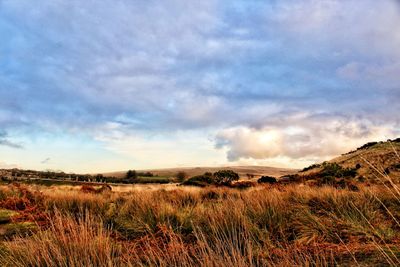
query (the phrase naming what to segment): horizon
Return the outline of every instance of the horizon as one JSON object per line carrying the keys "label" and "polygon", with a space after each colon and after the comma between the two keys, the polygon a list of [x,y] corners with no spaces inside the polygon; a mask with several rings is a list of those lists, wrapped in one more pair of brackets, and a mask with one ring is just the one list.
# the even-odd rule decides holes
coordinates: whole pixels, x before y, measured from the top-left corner
{"label": "horizon", "polygon": [[264,166],[298,169],[339,156],[368,142],[400,137],[400,75],[400,3],[395,0],[371,1],[316,1],[312,0],[294,1],[194,1],[132,2],[127,0],[94,2],[76,1],[37,2],[22,1],[0,1],[0,93],[0,168],[16,168],[38,170],[61,170],[68,173],[104,173],[131,169],[142,170],[202,166],[212,167],[233,166]]}

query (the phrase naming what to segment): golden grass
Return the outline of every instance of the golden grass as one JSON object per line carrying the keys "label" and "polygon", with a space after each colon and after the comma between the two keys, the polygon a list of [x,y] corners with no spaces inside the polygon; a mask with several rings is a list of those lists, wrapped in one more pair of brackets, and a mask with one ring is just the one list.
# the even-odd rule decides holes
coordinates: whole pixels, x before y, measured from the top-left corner
{"label": "golden grass", "polygon": [[[41,197],[34,198],[41,211],[48,215],[49,221],[41,230],[29,236],[16,237],[2,242],[0,260],[1,266],[277,266],[330,266],[338,264],[347,265],[351,264],[378,265],[382,263],[395,266],[399,264],[400,226],[400,196],[391,184],[387,186],[361,187],[359,193],[327,187],[292,186],[278,187],[259,186],[255,189],[242,191],[224,188],[212,188],[189,190],[179,187],[174,190],[143,190],[94,194],[83,193],[72,188],[31,187],[31,191],[40,190]],[[12,187],[0,187],[0,201],[19,195],[18,190]]]}

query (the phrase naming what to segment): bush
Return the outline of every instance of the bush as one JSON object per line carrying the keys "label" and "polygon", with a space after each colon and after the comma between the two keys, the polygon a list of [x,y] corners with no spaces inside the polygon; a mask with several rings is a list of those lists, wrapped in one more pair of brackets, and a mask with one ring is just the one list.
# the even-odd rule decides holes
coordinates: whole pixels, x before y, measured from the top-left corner
{"label": "bush", "polygon": [[369,142],[365,144],[358,148],[357,149],[357,150],[366,149],[371,147],[379,143],[377,142]]}
{"label": "bush", "polygon": [[176,175],[176,177],[178,182],[183,182],[187,177],[188,176],[187,173],[186,173],[183,171],[179,171]]}
{"label": "bush", "polygon": [[137,180],[138,176],[136,171],[134,170],[128,170],[124,179],[124,182],[128,183],[132,183],[136,181],[134,180]]}
{"label": "bush", "polygon": [[336,163],[324,163],[322,166],[323,168],[320,174],[321,177],[332,176],[338,178],[354,178],[357,174],[357,170],[353,168],[344,168],[338,164]]}
{"label": "bush", "polygon": [[275,177],[269,176],[263,176],[256,181],[259,183],[266,183],[273,184],[277,182],[277,179]]}
{"label": "bush", "polygon": [[313,164],[309,166],[302,169],[300,172],[304,172],[312,169],[318,168],[322,165],[320,164]]}
{"label": "bush", "polygon": [[207,185],[213,184],[214,182],[212,174],[210,176],[210,173],[205,173],[205,174],[192,177],[189,179],[183,182],[182,185],[188,185],[199,186],[203,187]]}
{"label": "bush", "polygon": [[229,185],[234,181],[240,180],[239,179],[239,175],[235,172],[231,170],[221,170],[216,172],[215,172],[213,176],[214,176],[215,183],[219,185]]}

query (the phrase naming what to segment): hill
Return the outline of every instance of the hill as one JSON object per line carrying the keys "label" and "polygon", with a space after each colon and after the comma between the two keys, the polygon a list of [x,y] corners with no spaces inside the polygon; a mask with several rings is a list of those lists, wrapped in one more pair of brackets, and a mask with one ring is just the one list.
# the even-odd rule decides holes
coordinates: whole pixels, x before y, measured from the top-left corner
{"label": "hill", "polygon": [[[278,177],[293,174],[299,171],[297,169],[281,168],[270,167],[262,166],[231,166],[227,167],[192,167],[170,168],[161,169],[139,170],[136,171],[140,172],[149,172],[157,176],[168,177],[174,177],[178,172],[183,171],[190,177],[203,174],[206,172],[211,172],[213,173],[219,170],[230,170],[234,171],[238,173],[241,179],[255,179],[265,175]],[[107,173],[103,175],[109,176],[113,176],[121,178],[125,176],[126,171]]]}
{"label": "hill", "polygon": [[[397,182],[400,180],[400,138],[389,140],[385,142],[370,142],[360,147],[355,150],[342,155],[322,164],[315,164],[308,167],[299,172],[299,175],[306,177],[320,177],[325,171],[325,175],[328,168],[332,169],[337,168],[336,172],[340,174],[346,173],[354,178],[358,181],[378,182],[382,178],[382,174],[387,174],[391,176],[389,177]],[[330,173],[335,172],[333,169]]]}

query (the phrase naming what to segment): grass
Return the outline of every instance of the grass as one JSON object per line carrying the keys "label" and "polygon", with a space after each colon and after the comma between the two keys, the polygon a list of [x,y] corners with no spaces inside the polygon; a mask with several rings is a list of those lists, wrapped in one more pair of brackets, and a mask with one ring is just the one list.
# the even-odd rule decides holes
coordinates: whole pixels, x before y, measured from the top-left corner
{"label": "grass", "polygon": [[[55,190],[47,187],[36,186],[29,189],[35,194],[35,189],[41,191],[42,197],[36,197],[34,205],[41,207],[37,212],[45,212],[49,218],[47,224],[41,226],[41,231],[27,235],[14,234],[2,242],[0,260],[1,266],[228,266],[299,266],[348,264],[356,262],[369,265],[378,265],[383,256],[388,264],[397,265],[399,258],[400,222],[399,196],[387,187],[363,187],[358,193],[329,187],[316,188],[307,186],[261,187],[244,191],[222,188],[210,188],[191,191],[179,189],[168,191],[159,190],[94,194],[86,194],[72,188]],[[0,188],[1,203],[6,203],[6,199],[20,195],[18,188],[4,186]]]}
{"label": "grass", "polygon": [[9,185],[0,187],[0,218],[6,218],[0,228],[0,232],[10,228],[0,246],[0,266],[337,266],[400,266],[400,189],[389,175],[378,170],[376,178],[385,181],[381,185],[359,186],[359,192],[329,186],[317,187],[302,185],[259,186],[244,190],[220,187],[208,187],[204,188],[176,187],[169,190],[152,190],[118,191],[98,193],[85,193],[73,186]]}
{"label": "grass", "polygon": [[5,223],[6,223],[10,222],[12,217],[18,214],[17,212],[10,210],[4,209],[0,209],[0,224]]}

